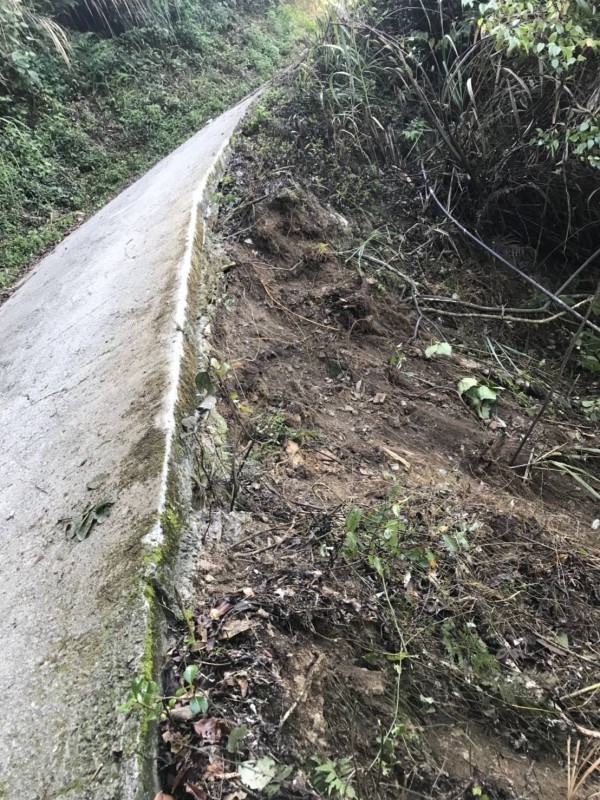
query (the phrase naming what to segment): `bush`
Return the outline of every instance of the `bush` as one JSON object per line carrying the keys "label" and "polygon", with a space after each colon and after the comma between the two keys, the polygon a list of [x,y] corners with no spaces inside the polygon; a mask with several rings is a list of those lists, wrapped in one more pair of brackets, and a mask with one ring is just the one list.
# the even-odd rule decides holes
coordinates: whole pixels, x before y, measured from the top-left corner
{"label": "bush", "polygon": [[422,3],[419,9],[399,8],[387,0],[381,0],[355,20],[342,19],[332,23],[320,50],[315,71],[318,91],[336,148],[356,152],[377,165],[408,167],[411,175],[420,179],[420,161],[424,162],[442,197],[451,197],[452,207],[462,220],[488,234],[516,237],[536,252],[536,259],[560,256],[565,270],[592,253],[597,243],[597,226],[600,215],[599,171],[600,142],[599,21],[583,0],[537,0],[527,3],[514,0],[496,0],[473,7],[472,0],[462,6],[451,0]]}

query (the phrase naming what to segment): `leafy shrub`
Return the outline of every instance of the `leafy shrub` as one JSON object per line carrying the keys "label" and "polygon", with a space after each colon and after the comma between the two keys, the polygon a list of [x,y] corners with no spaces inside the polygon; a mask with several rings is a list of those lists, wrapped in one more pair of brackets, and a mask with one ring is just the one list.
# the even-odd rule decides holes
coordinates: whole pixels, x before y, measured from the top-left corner
{"label": "leafy shrub", "polygon": [[0,85],[9,89],[13,86],[27,90],[38,90],[42,88],[42,78],[37,67],[37,51],[49,47],[53,48],[65,62],[69,61],[67,34],[57,22],[48,17],[39,15],[21,0],[4,0],[0,5]]}

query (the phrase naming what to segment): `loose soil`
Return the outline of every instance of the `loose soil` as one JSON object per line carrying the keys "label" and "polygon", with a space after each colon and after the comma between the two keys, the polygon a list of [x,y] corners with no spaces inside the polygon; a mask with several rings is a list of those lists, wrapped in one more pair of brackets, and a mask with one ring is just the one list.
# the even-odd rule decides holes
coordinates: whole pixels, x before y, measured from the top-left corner
{"label": "loose soil", "polygon": [[[436,321],[438,336],[452,339],[453,356],[424,357],[432,338],[419,329],[413,304],[393,283],[343,260],[352,235],[345,220],[289,175],[260,175],[247,144],[235,156],[228,180],[241,195],[237,213],[222,216],[215,246],[226,253],[226,286],[213,325],[213,380],[218,412],[228,425],[225,447],[206,446],[212,402],[201,408],[196,502],[205,545],[198,559],[197,598],[184,630],[175,624],[164,678],[167,695],[182,687],[185,666],[199,665],[194,689],[208,698],[208,711],[193,717],[185,693],[161,725],[163,788],[175,797],[242,799],[247,797],[484,798],[491,800],[560,800],[591,797],[599,788],[594,769],[577,789],[567,787],[568,767],[581,778],[598,756],[599,705],[600,553],[591,525],[597,509],[581,487],[558,472],[510,469],[508,460],[530,422],[527,410],[538,402],[533,389],[509,383],[494,361]],[[531,442],[535,452],[572,445],[574,430],[584,442],[596,435],[592,426],[571,413],[540,423]],[[490,419],[482,420],[457,392],[458,380],[471,375],[498,387],[499,401]]]}

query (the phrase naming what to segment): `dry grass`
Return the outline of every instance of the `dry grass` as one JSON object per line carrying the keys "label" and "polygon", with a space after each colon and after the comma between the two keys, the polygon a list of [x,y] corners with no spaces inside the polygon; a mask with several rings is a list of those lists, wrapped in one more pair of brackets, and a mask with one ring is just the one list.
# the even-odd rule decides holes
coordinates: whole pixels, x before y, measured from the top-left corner
{"label": "dry grass", "polygon": [[594,790],[590,793],[588,785],[591,779],[597,778],[600,771],[600,743],[595,739],[584,746],[582,753],[581,740],[577,739],[574,748],[570,737],[567,744],[567,789],[566,800],[590,800],[600,796],[600,790]]}

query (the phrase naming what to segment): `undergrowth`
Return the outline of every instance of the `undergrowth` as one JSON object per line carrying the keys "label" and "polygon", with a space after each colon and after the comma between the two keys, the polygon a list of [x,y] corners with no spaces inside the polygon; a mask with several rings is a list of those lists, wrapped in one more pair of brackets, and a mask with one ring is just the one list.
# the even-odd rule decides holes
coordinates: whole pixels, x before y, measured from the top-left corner
{"label": "undergrowth", "polygon": [[[403,664],[403,702],[406,714],[426,720],[430,715],[459,719],[466,713],[507,740],[514,747],[541,752],[546,748],[565,751],[567,734],[598,726],[596,704],[568,702],[575,680],[592,683],[595,672],[593,650],[597,598],[588,580],[599,568],[595,554],[580,548],[575,553],[567,535],[545,530],[543,542],[533,520],[498,515],[483,508],[460,508],[454,499],[451,485],[440,484],[433,492],[404,494],[394,487],[381,507],[348,510],[342,542],[337,544],[339,556],[380,598],[380,605],[388,620],[389,641],[385,659]],[[577,589],[578,602],[563,600],[564,580]],[[381,655],[373,651],[373,663],[377,663]]]}
{"label": "undergrowth", "polygon": [[[201,4],[184,4],[170,26],[136,24],[113,35],[104,31],[69,29],[67,58],[50,45],[26,52],[18,63],[0,61],[0,291],[11,286],[26,265],[122,187],[206,123],[272,75],[298,47],[303,36],[314,27],[314,10],[300,4],[226,4],[212,2]],[[0,34],[8,33],[0,16]]]}

